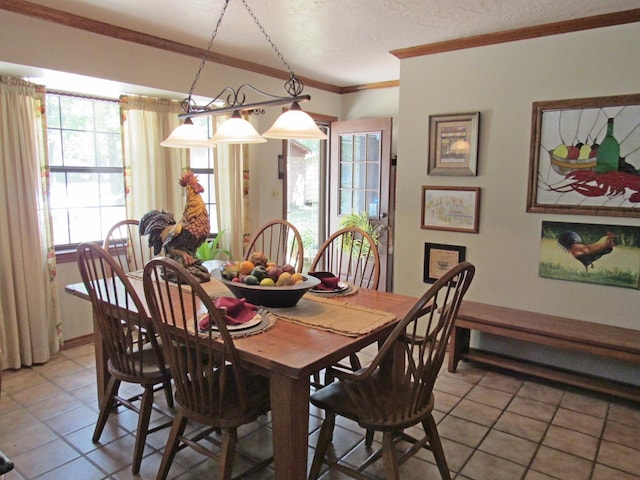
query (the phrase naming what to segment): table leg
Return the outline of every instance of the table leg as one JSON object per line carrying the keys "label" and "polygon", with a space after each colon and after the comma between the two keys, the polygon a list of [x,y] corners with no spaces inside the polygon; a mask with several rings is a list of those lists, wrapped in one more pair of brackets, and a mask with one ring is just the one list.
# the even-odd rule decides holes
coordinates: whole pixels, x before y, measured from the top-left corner
{"label": "table leg", "polygon": [[272,372],[270,379],[272,423],[274,454],[274,467],[277,480],[306,480],[307,472],[308,437],[309,419],[309,390],[310,384],[308,376],[299,379],[295,379]]}
{"label": "table leg", "polygon": [[466,328],[461,328],[454,325],[450,336],[448,356],[448,371],[452,373],[456,371],[458,363],[462,354],[469,351],[470,335],[470,330]]}
{"label": "table leg", "polygon": [[104,346],[103,340],[98,327],[97,319],[94,318],[93,322],[94,330],[94,342],[95,356],[96,372],[97,398],[99,407],[101,407],[104,401],[105,391],[110,375],[108,371],[107,361],[107,357]]}

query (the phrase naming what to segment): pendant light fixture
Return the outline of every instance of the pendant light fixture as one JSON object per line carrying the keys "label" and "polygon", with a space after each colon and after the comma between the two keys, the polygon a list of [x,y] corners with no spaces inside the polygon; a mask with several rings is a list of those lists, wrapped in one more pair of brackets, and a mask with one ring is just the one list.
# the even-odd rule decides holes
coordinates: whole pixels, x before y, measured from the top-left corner
{"label": "pendant light fixture", "polygon": [[[299,103],[309,101],[311,96],[302,94],[304,86],[301,80],[297,78],[291,68],[270,38],[245,0],[241,0],[243,5],[283,64],[289,73],[289,77],[283,87],[289,96],[279,96],[266,93],[246,83],[237,88],[226,87],[208,104],[200,106],[193,99],[193,93],[214,41],[230,1],[225,0],[222,10],[212,34],[208,45],[190,89],[188,97],[182,101],[181,106],[185,113],[179,115],[179,119],[185,119],[184,124],[177,127],[167,139],[161,143],[162,146],[178,148],[201,147],[205,146],[209,147],[221,144],[263,143],[268,139],[327,139],[326,134],[321,131],[311,117],[300,109]],[[242,118],[241,112],[261,112],[265,107],[280,106],[291,103],[291,109],[282,114],[264,135],[260,136],[249,122]],[[233,115],[221,125],[213,138],[207,139],[204,132],[197,133],[197,127],[193,125],[192,118],[206,115],[215,116],[229,113]],[[247,92],[257,95],[263,99],[247,104]],[[218,106],[222,100],[225,106]]]}

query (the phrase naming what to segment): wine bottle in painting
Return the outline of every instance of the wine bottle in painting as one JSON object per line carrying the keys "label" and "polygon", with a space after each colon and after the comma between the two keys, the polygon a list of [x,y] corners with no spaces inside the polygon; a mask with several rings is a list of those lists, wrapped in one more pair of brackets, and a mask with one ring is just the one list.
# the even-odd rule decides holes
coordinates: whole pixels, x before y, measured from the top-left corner
{"label": "wine bottle in painting", "polygon": [[613,133],[614,125],[614,119],[609,117],[607,125],[607,132],[605,137],[598,147],[597,151],[595,173],[604,173],[612,171],[616,171],[619,169],[620,147],[619,143],[615,138]]}

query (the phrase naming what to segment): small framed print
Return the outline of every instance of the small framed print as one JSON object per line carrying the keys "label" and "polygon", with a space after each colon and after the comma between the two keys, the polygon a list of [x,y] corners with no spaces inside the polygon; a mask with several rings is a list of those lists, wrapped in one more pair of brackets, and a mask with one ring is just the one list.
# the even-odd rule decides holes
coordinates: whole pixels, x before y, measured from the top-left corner
{"label": "small framed print", "polygon": [[453,231],[471,233],[479,233],[480,187],[457,187],[435,186],[422,186],[421,229],[427,229]]}
{"label": "small framed print", "polygon": [[429,146],[428,173],[432,175],[455,176],[477,176],[478,143],[480,112],[459,114],[435,115],[429,116]]}
{"label": "small framed print", "polygon": [[424,259],[423,278],[423,283],[433,283],[437,280],[450,269],[459,263],[465,261],[466,251],[467,247],[433,243],[425,243]]}

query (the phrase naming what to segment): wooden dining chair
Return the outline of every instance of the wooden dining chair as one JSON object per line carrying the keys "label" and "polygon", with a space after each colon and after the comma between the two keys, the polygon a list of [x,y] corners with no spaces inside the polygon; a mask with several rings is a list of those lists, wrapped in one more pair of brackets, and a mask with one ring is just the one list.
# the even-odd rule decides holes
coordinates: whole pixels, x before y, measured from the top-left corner
{"label": "wooden dining chair", "polygon": [[114,224],[107,233],[103,243],[103,248],[109,252],[116,260],[120,266],[126,273],[141,270],[143,269],[146,262],[153,258],[153,252],[146,239],[141,237],[139,231],[139,220],[133,219],[126,219]]}
{"label": "wooden dining chair", "polygon": [[[238,427],[254,421],[260,416],[268,413],[270,409],[269,378],[246,371],[240,365],[238,353],[221,314],[196,278],[175,261],[167,258],[157,258],[150,261],[144,269],[143,280],[145,294],[155,328],[160,334],[175,383],[177,411],[156,480],[165,480],[177,451],[188,446],[218,462],[218,480],[230,479],[235,456]],[[248,458],[254,465],[242,474],[243,477],[264,467],[271,462],[271,458],[256,462]],[[190,436],[184,434],[189,420],[208,427],[198,431]],[[204,314],[209,315],[209,322],[214,326],[199,334],[199,322]],[[205,448],[200,444],[200,440],[206,440],[216,445],[219,450]],[[222,432],[221,442],[212,436],[212,432]],[[162,278],[176,278],[176,283],[165,282]]]}
{"label": "wooden dining chair", "polygon": [[[380,276],[380,258],[378,249],[375,241],[368,233],[358,227],[345,227],[333,233],[320,247],[308,271],[329,271],[344,281],[356,286],[373,289],[378,289]],[[338,364],[341,368],[348,368],[353,371],[361,369],[361,361],[356,353],[350,355],[348,359],[349,365],[346,365],[347,358]],[[323,386],[320,376],[320,371],[313,374],[312,384],[316,387]],[[329,371],[325,371],[324,383],[328,383],[332,381]]]}
{"label": "wooden dining chair", "polygon": [[[78,265],[82,279],[92,303],[94,317],[101,336],[108,361],[108,371],[110,375],[92,439],[94,443],[98,442],[109,417],[120,405],[139,413],[132,467],[134,475],[139,472],[147,435],[171,424],[167,423],[149,429],[155,390],[164,389],[167,405],[173,409],[173,400],[170,369],[165,365],[165,359],[141,300],[117,261],[102,247],[94,243],[83,243],[78,248]],[[119,396],[119,388],[122,382],[137,384],[143,387],[143,393],[129,398]]]}
{"label": "wooden dining chair", "polygon": [[343,280],[359,287],[378,289],[380,276],[380,258],[377,246],[372,237],[365,231],[356,227],[346,227],[335,232],[325,241],[321,245],[308,271],[329,271]]}
{"label": "wooden dining chair", "polygon": [[[424,448],[432,451],[442,479],[450,480],[450,473],[432,413],[434,406],[433,387],[442,364],[451,332],[458,310],[475,274],[475,267],[466,261],[454,267],[434,283],[397,325],[381,347],[371,364],[357,372],[335,371],[337,380],[311,395],[311,404],[325,411],[325,419],[321,428],[308,480],[318,479],[323,461],[339,471],[358,479],[367,478],[362,472],[382,456],[386,480],[399,480],[399,465]],[[350,419],[369,431],[382,431],[382,448],[372,453],[357,470],[326,455],[331,442],[337,415]],[[425,433],[419,439],[410,435],[404,430],[420,423]],[[408,442],[410,447],[399,454],[400,442]],[[368,434],[364,444],[370,448],[374,437]]]}
{"label": "wooden dining chair", "polygon": [[300,233],[294,225],[285,220],[277,219],[267,223],[260,228],[249,244],[245,254],[245,259],[248,259],[255,252],[263,252],[270,262],[275,262],[279,267],[288,264],[293,266],[296,272],[302,272],[304,261],[304,255],[302,239]]}

